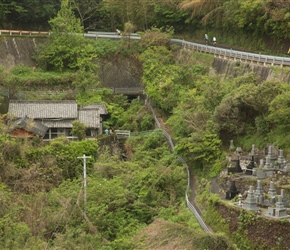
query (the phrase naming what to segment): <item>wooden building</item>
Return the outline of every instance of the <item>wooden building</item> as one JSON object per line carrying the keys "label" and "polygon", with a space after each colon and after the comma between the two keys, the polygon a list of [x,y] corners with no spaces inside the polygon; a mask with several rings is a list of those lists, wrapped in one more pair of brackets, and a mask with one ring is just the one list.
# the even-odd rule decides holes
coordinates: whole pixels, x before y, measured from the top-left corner
{"label": "wooden building", "polygon": [[78,106],[77,102],[72,100],[61,100],[63,101],[55,100],[32,101],[16,100],[12,100],[9,102],[8,115],[13,121],[10,126],[10,130],[13,135],[19,135],[29,137],[36,135],[40,136],[45,140],[50,140],[60,136],[65,136],[70,139],[76,138],[71,135],[71,131],[73,126],[73,121],[78,120],[86,125],[87,129],[86,133],[87,137],[91,137],[93,138],[102,133],[102,116],[108,114],[104,104],[93,104],[85,106]]}

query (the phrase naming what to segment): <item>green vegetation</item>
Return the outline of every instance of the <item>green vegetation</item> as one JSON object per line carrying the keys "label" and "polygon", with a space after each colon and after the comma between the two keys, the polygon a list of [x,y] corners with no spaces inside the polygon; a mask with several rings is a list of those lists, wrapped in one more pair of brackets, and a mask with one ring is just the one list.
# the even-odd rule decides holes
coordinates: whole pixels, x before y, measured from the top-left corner
{"label": "green vegetation", "polygon": [[[179,222],[187,223],[187,219],[191,214],[176,216],[176,212],[183,201],[184,189],[186,185],[186,172],[169,150],[166,141],[160,133],[154,134],[144,137],[133,137],[132,140],[127,141],[125,146],[132,156],[129,162],[123,162],[117,157],[112,157],[105,153],[97,156],[98,146],[96,141],[87,140],[76,142],[71,142],[63,138],[54,139],[51,143],[42,146],[38,143],[11,138],[7,135],[1,141],[3,170],[0,178],[7,184],[2,184],[1,191],[2,214],[1,221],[3,228],[1,235],[5,241],[1,241],[1,249],[19,249],[19,245],[26,245],[29,249],[32,241],[37,243],[34,249],[42,249],[46,241],[49,240],[49,248],[53,249],[59,247],[67,249],[74,245],[84,244],[100,249],[102,245],[112,246],[108,249],[118,249],[121,244],[127,249],[134,249],[131,237],[146,224],[150,223],[160,212],[160,217]],[[82,173],[82,163],[77,157],[84,154],[93,156],[87,163],[88,178],[86,211],[84,215],[81,177]],[[6,227],[6,223],[10,223],[10,228]],[[21,229],[21,234],[17,233]]]}
{"label": "green vegetation", "polygon": [[[219,197],[208,193],[208,183],[202,179],[197,200],[204,205],[206,221],[217,231],[224,234],[211,235],[203,233],[190,212],[185,208],[184,195],[187,185],[187,172],[177,159],[177,155],[182,156],[194,174],[199,177],[210,178],[218,176],[225,165],[225,152],[228,148],[230,139],[236,144],[248,150],[254,142],[257,147],[263,147],[270,142],[284,149],[286,153],[290,151],[289,128],[289,85],[279,81],[262,81],[252,72],[245,74],[240,63],[236,63],[236,77],[227,79],[210,73],[213,57],[170,45],[169,40],[173,35],[173,30],[183,32],[182,24],[186,22],[193,27],[199,27],[196,32],[207,30],[233,33],[236,37],[250,33],[252,38],[275,35],[278,39],[287,38],[285,24],[289,18],[286,4],[269,1],[265,4],[260,1],[228,0],[215,2],[203,1],[123,1],[115,0],[93,1],[83,1],[63,0],[56,15],[49,22],[53,32],[47,43],[38,46],[34,59],[39,67],[33,68],[18,66],[9,71],[4,68],[0,69],[0,81],[2,97],[34,99],[75,99],[81,104],[105,103],[110,116],[103,123],[104,128],[113,127],[137,132],[122,144],[112,146],[103,135],[94,140],[85,140],[85,128],[82,123],[75,122],[72,132],[79,140],[74,142],[62,137],[45,143],[37,137],[31,140],[12,137],[8,132],[9,121],[5,114],[1,116],[0,129],[0,169],[0,206],[0,249],[137,249],[146,249],[147,245],[153,248],[166,245],[176,235],[184,238],[179,243],[195,249],[234,249],[228,239],[234,240],[239,248],[247,249],[252,245],[246,237],[248,228],[256,219],[244,214],[237,216],[240,224],[236,233],[231,236],[230,219],[225,219],[216,211],[221,204]],[[100,89],[100,67],[102,59],[132,60],[139,65],[145,90],[160,119],[174,140],[175,148],[173,153],[160,130],[154,130],[154,119],[142,100],[134,99],[130,103],[124,95],[113,95],[111,89]],[[102,28],[124,28],[125,33],[141,30],[141,40],[137,43],[127,39],[117,41],[84,39],[81,33],[102,16]],[[24,17],[34,1],[26,0],[27,7],[16,1],[10,4],[0,3],[2,15],[0,21],[5,24],[9,17],[17,15]],[[164,233],[147,244],[144,234],[148,225],[160,220],[164,222],[160,228]],[[87,163],[88,183],[85,197],[82,179],[83,163],[78,157],[85,154],[91,156]],[[52,2],[46,4],[46,16],[56,14]],[[266,44],[262,42],[257,44],[261,49]],[[114,155],[116,147],[122,152]],[[35,13],[35,18],[40,18],[40,12]],[[277,14],[283,14],[276,23]],[[277,245],[281,244],[282,239],[277,239]],[[148,29],[154,23],[159,26]],[[51,92],[52,87],[58,92]]]}
{"label": "green vegetation", "polygon": [[[97,30],[102,31],[113,31],[117,28],[125,33],[129,30],[135,32],[143,32],[155,26],[159,28],[172,26],[176,34],[183,38],[202,41],[206,32],[211,40],[213,36],[217,37],[218,44],[226,44],[230,46],[241,47],[259,52],[285,54],[288,50],[290,37],[289,32],[290,8],[288,2],[272,0],[267,1],[253,0],[227,0],[219,1],[197,0],[123,0],[86,0],[82,1],[70,0],[63,1],[51,0],[44,3],[34,0],[15,0],[10,3],[0,0],[0,24],[3,29],[30,30],[52,30],[56,22],[49,22],[53,17],[58,23],[63,21],[61,14],[68,18],[73,13],[78,21],[85,31]],[[73,53],[72,46],[67,47]],[[74,33],[81,30],[73,30]]]}

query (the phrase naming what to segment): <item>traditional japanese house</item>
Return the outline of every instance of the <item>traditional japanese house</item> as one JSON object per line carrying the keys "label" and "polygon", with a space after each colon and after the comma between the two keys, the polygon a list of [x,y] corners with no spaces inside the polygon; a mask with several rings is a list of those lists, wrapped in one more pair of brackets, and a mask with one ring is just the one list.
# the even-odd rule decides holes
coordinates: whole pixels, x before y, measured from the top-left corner
{"label": "traditional japanese house", "polygon": [[9,104],[8,113],[9,116],[13,121],[10,126],[11,133],[15,135],[25,135],[30,137],[36,135],[43,137],[46,140],[50,140],[60,136],[65,136],[70,139],[76,138],[71,135],[71,131],[73,126],[73,121],[78,120],[85,124],[87,128],[86,135],[93,138],[102,133],[102,116],[108,114],[104,104],[93,104],[79,107],[76,101],[72,100],[61,100],[63,101],[55,100],[32,101],[16,100],[11,100]]}

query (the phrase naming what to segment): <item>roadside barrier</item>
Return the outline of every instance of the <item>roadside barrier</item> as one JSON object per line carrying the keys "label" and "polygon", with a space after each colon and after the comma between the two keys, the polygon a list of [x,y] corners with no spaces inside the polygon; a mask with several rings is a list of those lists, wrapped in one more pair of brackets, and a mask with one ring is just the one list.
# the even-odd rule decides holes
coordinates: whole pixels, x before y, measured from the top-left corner
{"label": "roadside barrier", "polygon": [[[271,66],[290,67],[290,58],[288,57],[273,56],[260,54],[241,51],[231,49],[219,48],[218,46],[214,46],[190,42],[184,40],[178,39],[170,39],[170,43],[178,45],[184,48],[186,48],[200,52],[214,55],[216,57],[222,58],[228,60],[233,60],[237,61],[244,62],[266,66]],[[89,31],[83,34],[79,34],[86,38],[95,39],[112,39],[118,40],[122,39],[139,40],[142,38],[139,34],[135,33],[119,35],[115,32],[105,32]],[[52,32],[44,31],[30,31],[8,30],[0,30],[0,35],[19,36],[27,35],[30,36],[49,36]]]}

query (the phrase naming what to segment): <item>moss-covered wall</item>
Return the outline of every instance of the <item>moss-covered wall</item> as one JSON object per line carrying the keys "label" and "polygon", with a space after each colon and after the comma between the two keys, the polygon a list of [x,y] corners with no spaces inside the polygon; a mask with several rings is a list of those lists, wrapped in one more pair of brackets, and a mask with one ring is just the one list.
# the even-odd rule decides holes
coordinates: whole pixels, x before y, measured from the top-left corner
{"label": "moss-covered wall", "polygon": [[[113,58],[101,61],[100,66],[100,79],[104,87],[141,87],[141,82],[142,68],[140,62],[135,58],[122,58],[117,56]],[[32,58],[35,49],[38,43],[45,42],[46,38],[34,37],[0,37],[0,65],[1,65],[8,69],[18,65],[24,65],[34,67],[38,66]],[[254,72],[260,76],[261,80],[278,80],[290,83],[290,68],[285,68],[264,66],[219,58],[214,58],[212,66],[217,74],[222,74],[227,78],[245,74],[250,72]]]}
{"label": "moss-covered wall", "polygon": [[227,78],[234,77],[246,74],[252,72],[256,73],[260,78],[263,81],[268,80],[272,80],[283,81],[287,83],[290,83],[290,67],[286,67],[282,68],[278,66],[265,66],[243,62],[231,60],[228,60],[220,58],[214,58],[214,61],[212,66],[215,70],[217,74],[222,74]]}
{"label": "moss-covered wall", "polygon": [[265,250],[272,249],[282,250],[283,249],[289,249],[290,243],[289,232],[290,222],[286,219],[268,218],[246,210],[222,203],[216,203],[215,207],[217,211],[224,220],[226,220],[230,230],[230,235],[231,239],[235,242],[240,249],[248,249],[249,245],[253,249]]}
{"label": "moss-covered wall", "polygon": [[46,38],[20,37],[0,37],[0,65],[4,66],[5,68],[9,69],[15,66],[20,65],[33,66],[31,67],[36,66],[36,65],[32,58],[34,52],[37,45],[38,44],[45,41]]}
{"label": "moss-covered wall", "polygon": [[[102,87],[142,87],[141,84],[142,67],[140,62],[135,58],[127,58],[116,55],[115,57],[107,59],[101,59],[99,63],[100,67],[99,68],[100,73],[99,75]],[[34,67],[38,67],[36,63],[33,59],[33,55],[36,47],[39,43],[45,42],[47,38],[43,38],[21,37],[0,37],[0,65],[4,66],[6,69],[10,69],[16,66],[22,65]]]}

